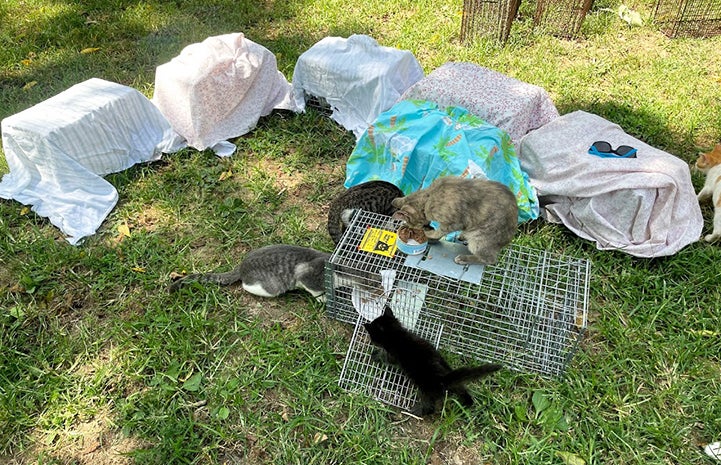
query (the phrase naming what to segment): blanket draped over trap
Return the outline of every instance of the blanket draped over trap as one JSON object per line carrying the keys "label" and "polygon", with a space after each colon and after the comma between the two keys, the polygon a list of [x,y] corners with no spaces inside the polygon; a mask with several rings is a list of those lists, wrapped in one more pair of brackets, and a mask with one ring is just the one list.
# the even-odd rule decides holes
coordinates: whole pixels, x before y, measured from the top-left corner
{"label": "blanket draped over trap", "polygon": [[137,163],[160,159],[162,152],[174,151],[173,142],[176,136],[165,118],[145,96],[133,88],[99,79],[93,78],[78,84],[59,94],[2,121],[2,136],[3,148],[10,171],[0,182],[0,197],[15,200],[28,205],[40,216],[46,217],[67,236],[69,242],[74,245],[82,238],[93,234],[117,203],[118,195],[116,189],[100,176],[126,169]]}
{"label": "blanket draped over trap", "polygon": [[518,218],[520,222],[535,219],[539,214],[538,200],[534,189],[529,182],[528,175],[522,170],[513,145],[507,133],[471,114],[463,107],[447,107],[442,110],[435,103],[418,100],[403,100],[378,116],[374,123],[364,132],[347,161],[345,187],[349,188],[355,185],[372,180],[383,180],[396,185],[407,195],[420,189],[428,187],[435,178],[448,175],[486,178],[506,185],[515,194],[519,208]]}
{"label": "blanket draped over trap", "polygon": [[[276,57],[266,48],[249,40],[240,32],[206,38],[203,42],[187,45],[178,56],[156,68],[154,94],[152,99],[174,128],[187,142],[189,146],[201,150],[214,147],[218,144],[228,144],[225,140],[246,134],[256,126],[260,117],[269,115],[274,109],[296,110],[290,98],[291,85],[277,68]],[[223,153],[216,149],[217,154]]]}
{"label": "blanket draped over trap", "polygon": [[295,67],[292,81],[293,95],[296,105],[301,111],[305,109],[307,96],[321,97],[332,109],[331,118],[359,138],[363,132],[375,119],[380,113],[388,109],[399,100],[400,95],[410,86],[423,77],[423,69],[410,51],[396,49],[379,45],[376,40],[366,35],[355,34],[346,39],[339,37],[326,37],[314,45],[300,56]]}
{"label": "blanket draped over trap", "polygon": [[[594,241],[600,250],[618,249],[638,257],[669,256],[700,237],[703,221],[692,183],[688,166],[679,158],[650,146],[624,132],[621,127],[598,116],[581,111],[576,111],[560,117],[523,137],[520,146],[520,157],[523,168],[527,171],[545,209],[545,216],[549,221],[562,223],[580,237]],[[588,154],[589,147],[596,141],[608,141],[613,147],[628,145],[637,149],[636,158],[602,158]]]}
{"label": "blanket draped over trap", "polygon": [[437,103],[442,108],[448,106],[460,106],[491,124],[507,132],[515,144],[527,133],[557,118],[559,114],[549,95],[543,88],[524,82],[490,69],[469,62],[447,62],[416,83],[404,92],[401,99],[416,99],[427,100]]}

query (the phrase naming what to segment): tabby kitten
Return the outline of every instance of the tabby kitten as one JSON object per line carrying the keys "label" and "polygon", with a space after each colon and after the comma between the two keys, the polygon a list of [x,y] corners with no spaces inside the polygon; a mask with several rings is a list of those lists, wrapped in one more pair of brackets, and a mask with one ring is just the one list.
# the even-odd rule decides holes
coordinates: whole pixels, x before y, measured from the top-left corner
{"label": "tabby kitten", "polygon": [[239,266],[231,271],[223,273],[201,273],[191,274],[173,282],[169,290],[174,291],[190,281],[209,282],[225,286],[241,281],[243,289],[252,294],[264,297],[276,297],[293,289],[304,289],[321,302],[325,302],[324,274],[325,264],[330,257],[329,253],[319,251],[309,248],[291,245],[279,244],[266,246],[249,252]]}
{"label": "tabby kitten", "polygon": [[398,187],[386,181],[375,180],[359,184],[348,189],[336,197],[331,203],[328,215],[328,232],[334,244],[338,244],[342,235],[347,228],[354,210],[358,209],[390,216],[396,210],[392,205],[393,199],[405,195]]}
{"label": "tabby kitten", "polygon": [[714,211],[713,228],[712,233],[705,236],[704,239],[707,242],[714,242],[721,239],[721,143],[716,145],[714,149],[706,153],[701,153],[695,163],[696,167],[706,175],[705,182],[703,187],[697,196],[699,202],[711,199],[714,206]]}
{"label": "tabby kitten", "polygon": [[429,342],[406,329],[394,315],[390,308],[386,306],[383,314],[372,321],[364,324],[373,344],[380,347],[383,351],[375,351],[373,355],[374,359],[398,365],[417,387],[420,399],[410,412],[420,416],[434,413],[438,402],[442,399],[445,393],[449,392],[458,396],[464,406],[471,406],[474,401],[463,384],[501,369],[500,365],[490,364],[452,369],[437,349]]}
{"label": "tabby kitten", "polygon": [[[500,250],[511,242],[517,229],[518,221],[518,209],[515,197],[508,187],[500,183],[483,179],[475,179],[452,176],[445,176],[434,180],[429,187],[393,201],[392,205],[398,209],[392,217],[403,221],[412,229],[424,228],[428,239],[437,240],[454,231],[462,231],[458,240],[467,241],[471,255],[458,255],[453,260],[458,264],[481,264],[490,265],[496,263]],[[440,223],[437,231],[429,227],[430,220]]]}

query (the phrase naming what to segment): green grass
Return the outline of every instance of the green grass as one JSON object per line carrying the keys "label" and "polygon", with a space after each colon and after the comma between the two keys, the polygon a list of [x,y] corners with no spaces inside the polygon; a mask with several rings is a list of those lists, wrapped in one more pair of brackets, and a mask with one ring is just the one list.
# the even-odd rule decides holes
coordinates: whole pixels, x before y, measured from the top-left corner
{"label": "green grass", "polygon": [[[563,381],[507,371],[473,387],[477,404],[467,411],[450,401],[439,416],[420,422],[370,399],[342,391],[336,384],[350,336],[349,327],[326,318],[323,307],[305,293],[292,293],[273,300],[256,299],[240,290],[195,285],[171,295],[164,290],[172,273],[232,268],[250,249],[278,241],[331,250],[324,223],[329,201],[339,192],[354,138],[322,115],[311,111],[300,115],[277,113],[262,119],[254,132],[235,141],[240,149],[232,158],[221,159],[209,152],[188,150],[106,177],[120,193],[120,201],[96,235],[76,247],[68,245],[56,228],[15,201],[0,200],[0,463],[120,463],[437,464],[441,463],[560,464],[580,458],[589,464],[706,464],[703,444],[721,439],[720,247],[696,242],[672,257],[644,260],[618,252],[603,252],[559,226],[538,221],[522,226],[517,242],[592,260],[590,329]],[[104,1],[10,0],[0,3],[0,118],[14,114],[92,76],[132,86],[152,96],[155,67],[177,55],[184,46],[218,34],[241,31],[276,54],[279,68],[290,80],[297,57],[324,36],[366,33],[385,45],[411,50],[428,72],[449,60],[474,62],[546,88],[561,112],[587,110],[621,125],[627,132],[692,164],[697,154],[721,139],[721,39],[668,39],[651,23],[631,29],[603,8],[616,8],[614,1],[597,1],[577,40],[562,40],[531,30],[532,4],[525,4],[505,48],[489,42],[459,43],[462,1],[343,2],[336,0],[265,1]],[[649,19],[653,1],[637,0],[628,4]],[[128,225],[131,236],[120,239],[120,225]],[[695,171],[692,175],[697,190],[704,179]],[[704,206],[707,232],[713,212]],[[8,171],[0,157],[0,174]]]}

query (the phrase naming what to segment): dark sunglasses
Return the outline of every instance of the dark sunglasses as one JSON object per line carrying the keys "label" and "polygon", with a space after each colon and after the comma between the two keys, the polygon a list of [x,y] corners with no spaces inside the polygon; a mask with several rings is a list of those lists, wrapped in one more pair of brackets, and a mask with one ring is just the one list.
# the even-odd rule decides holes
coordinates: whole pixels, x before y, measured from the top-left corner
{"label": "dark sunglasses", "polygon": [[605,158],[615,158],[619,157],[624,158],[635,158],[636,156],[637,149],[626,145],[620,145],[614,150],[611,145],[611,144],[605,141],[596,141],[591,146],[588,151],[589,154]]}

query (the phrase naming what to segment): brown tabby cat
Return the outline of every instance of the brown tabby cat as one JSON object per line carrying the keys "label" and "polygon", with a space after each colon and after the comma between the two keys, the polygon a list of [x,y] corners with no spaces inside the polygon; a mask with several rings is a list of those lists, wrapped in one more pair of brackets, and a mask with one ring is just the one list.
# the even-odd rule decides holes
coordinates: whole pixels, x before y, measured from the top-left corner
{"label": "brown tabby cat", "polygon": [[714,149],[708,152],[700,154],[695,164],[698,169],[706,174],[705,182],[703,187],[697,195],[699,202],[711,199],[714,206],[714,211],[713,228],[712,233],[705,236],[704,239],[707,242],[714,242],[721,239],[721,142],[714,147]]}
{"label": "brown tabby cat", "polygon": [[[518,221],[518,209],[515,197],[508,187],[498,182],[481,179],[473,179],[451,176],[436,178],[429,187],[393,201],[393,206],[399,209],[392,217],[403,221],[411,228],[423,228],[429,240],[437,240],[454,231],[461,231],[460,240],[467,241],[471,255],[458,255],[453,260],[459,264],[472,264],[477,263],[489,265],[496,263],[500,250],[510,243],[517,229]],[[439,222],[439,229],[433,230],[429,225],[430,221]]]}
{"label": "brown tabby cat", "polygon": [[395,210],[391,203],[396,198],[405,195],[398,187],[388,182],[379,180],[373,180],[353,186],[340,194],[331,202],[328,214],[328,222],[327,227],[329,234],[336,245],[340,242],[343,233],[348,227],[352,213],[356,210],[363,210],[390,216]]}

